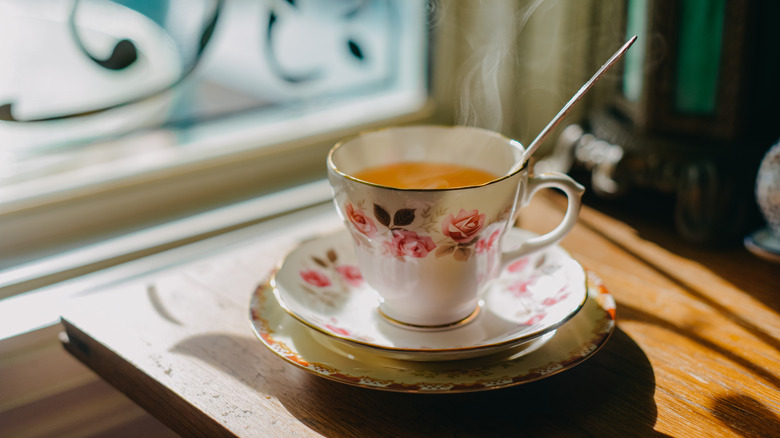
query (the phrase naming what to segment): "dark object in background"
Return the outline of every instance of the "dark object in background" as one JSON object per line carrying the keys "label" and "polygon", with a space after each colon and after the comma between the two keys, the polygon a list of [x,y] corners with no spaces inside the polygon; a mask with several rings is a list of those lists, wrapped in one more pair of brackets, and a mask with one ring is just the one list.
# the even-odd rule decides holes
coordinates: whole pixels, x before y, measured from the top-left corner
{"label": "dark object in background", "polygon": [[641,35],[638,43],[626,56],[620,89],[610,104],[589,114],[584,124],[567,127],[559,139],[554,156],[566,155],[572,164],[571,174],[589,172],[591,190],[601,197],[615,199],[638,189],[658,191],[673,197],[675,227],[680,236],[691,242],[726,244],[736,244],[761,221],[754,197],[756,174],[761,157],[780,136],[779,85],[780,33],[775,21],[780,14],[780,3],[773,0],[686,0],[672,2],[628,0],[625,33]]}

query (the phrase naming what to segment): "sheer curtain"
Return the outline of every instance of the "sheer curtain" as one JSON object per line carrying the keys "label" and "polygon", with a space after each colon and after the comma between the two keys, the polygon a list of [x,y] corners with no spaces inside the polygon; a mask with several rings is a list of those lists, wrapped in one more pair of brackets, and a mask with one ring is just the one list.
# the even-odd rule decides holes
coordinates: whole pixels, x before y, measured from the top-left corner
{"label": "sheer curtain", "polygon": [[[621,0],[508,0],[461,2],[443,1],[433,3],[432,26],[439,55],[434,64],[433,89],[439,117],[443,122],[460,123],[495,130],[528,144],[581,86],[623,42],[625,23],[625,2]],[[606,77],[576,106],[562,125],[574,122],[583,117],[589,107],[599,104],[615,90],[621,74],[615,69]],[[548,152],[556,136],[552,134],[537,154],[542,155]]]}

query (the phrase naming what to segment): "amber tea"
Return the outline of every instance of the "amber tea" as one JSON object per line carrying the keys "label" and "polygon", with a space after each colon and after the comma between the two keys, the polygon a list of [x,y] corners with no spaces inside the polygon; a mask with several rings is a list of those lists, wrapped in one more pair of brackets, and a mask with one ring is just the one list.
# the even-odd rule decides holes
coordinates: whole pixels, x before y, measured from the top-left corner
{"label": "amber tea", "polygon": [[354,174],[353,176],[361,180],[376,184],[405,189],[440,189],[472,186],[484,184],[495,179],[499,176],[477,168],[453,163],[429,162],[414,162],[409,161],[382,165],[368,168]]}

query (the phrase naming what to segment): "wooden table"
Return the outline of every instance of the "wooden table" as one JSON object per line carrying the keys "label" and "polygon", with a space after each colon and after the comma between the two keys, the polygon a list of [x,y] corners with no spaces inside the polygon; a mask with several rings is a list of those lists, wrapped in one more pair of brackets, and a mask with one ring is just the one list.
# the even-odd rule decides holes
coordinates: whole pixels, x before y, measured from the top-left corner
{"label": "wooden table", "polygon": [[[597,273],[617,302],[617,327],[603,348],[585,362],[569,370],[538,381],[492,391],[439,395],[387,392],[351,386],[323,379],[286,363],[258,341],[248,322],[249,295],[264,281],[281,256],[303,239],[341,226],[330,205],[268,224],[243,242],[160,272],[153,281],[132,282],[83,298],[63,314],[64,344],[68,351],[175,431],[187,436],[655,436],[780,436],[780,266],[759,259],[740,248],[721,250],[694,247],[677,241],[673,232],[647,218],[626,216],[622,221],[585,206],[577,226],[561,245],[588,269]],[[522,227],[544,233],[561,215],[561,199],[539,196],[521,217]]]}

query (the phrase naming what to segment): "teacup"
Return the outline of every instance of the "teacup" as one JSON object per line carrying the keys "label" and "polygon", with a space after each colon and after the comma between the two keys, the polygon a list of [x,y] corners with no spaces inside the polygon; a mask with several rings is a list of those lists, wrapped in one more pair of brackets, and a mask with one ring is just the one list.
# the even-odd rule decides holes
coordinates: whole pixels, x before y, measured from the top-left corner
{"label": "teacup", "polygon": [[[528,253],[542,249],[560,241],[576,223],[584,188],[565,174],[529,175],[528,165],[513,172],[509,171],[523,154],[523,145],[497,133],[477,128],[460,126],[412,126],[390,128],[364,133],[334,145],[328,156],[328,174],[337,210],[351,232],[360,270],[366,282],[380,294],[379,312],[390,321],[409,328],[424,329],[443,329],[467,323],[478,314],[480,295],[498,275],[504,265]],[[366,169],[397,162],[450,163],[470,166],[494,174],[494,178],[481,184],[459,187],[424,189],[397,188],[361,180],[354,176]],[[563,219],[552,231],[524,242],[517,248],[502,249],[502,237],[513,225],[520,211],[541,188],[559,188],[567,197],[567,208]]]}

